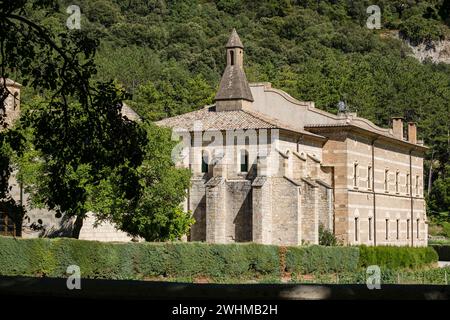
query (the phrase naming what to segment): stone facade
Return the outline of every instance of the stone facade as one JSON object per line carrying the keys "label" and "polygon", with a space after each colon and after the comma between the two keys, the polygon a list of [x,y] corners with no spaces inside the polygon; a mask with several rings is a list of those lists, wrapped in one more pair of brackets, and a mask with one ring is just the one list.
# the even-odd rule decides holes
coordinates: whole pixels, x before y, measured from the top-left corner
{"label": "stone facade", "polygon": [[[169,127],[180,137],[183,147],[177,165],[189,168],[193,174],[184,209],[191,212],[195,221],[187,240],[217,243],[248,242],[281,245],[318,244],[319,240],[319,227],[329,230],[344,244],[427,246],[428,235],[427,219],[423,194],[423,161],[426,148],[417,138],[416,125],[408,122],[405,138],[403,119],[393,118],[393,128],[381,128],[353,113],[342,112],[335,115],[316,108],[313,102],[298,101],[283,91],[272,88],[270,83],[247,83],[244,68],[244,47],[234,29],[226,47],[227,63],[214,104],[192,112],[159,121],[158,125]],[[109,226],[94,230],[92,221],[88,221],[81,234],[86,239],[130,241],[129,237]],[[64,223],[50,219],[55,224]],[[36,216],[43,216],[41,211]]]}
{"label": "stone facade", "polygon": [[243,66],[244,48],[234,29],[226,47],[227,64],[214,105],[190,113],[159,121],[158,125],[170,127],[179,132],[184,144],[184,158],[178,164],[192,169],[193,177],[185,209],[191,210],[196,221],[190,233],[189,240],[222,243],[251,241],[259,243],[280,245],[317,244],[319,240],[319,226],[329,230],[344,244],[425,246],[427,242],[427,222],[423,192],[423,159],[426,148],[417,140],[416,125],[409,122],[407,139],[403,138],[404,124],[401,118],[393,118],[393,129],[381,128],[353,113],[344,112],[334,115],[315,108],[314,103],[298,101],[282,91],[272,88],[270,83],[247,83]]}

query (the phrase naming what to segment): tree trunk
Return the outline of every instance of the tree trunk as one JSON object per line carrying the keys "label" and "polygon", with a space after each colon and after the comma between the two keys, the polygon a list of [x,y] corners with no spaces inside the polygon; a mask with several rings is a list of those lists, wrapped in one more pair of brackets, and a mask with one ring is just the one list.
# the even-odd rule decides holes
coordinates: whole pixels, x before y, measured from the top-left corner
{"label": "tree trunk", "polygon": [[81,216],[77,216],[75,221],[73,225],[72,234],[72,238],[78,239],[80,234],[81,229],[83,225],[83,219],[85,219]]}

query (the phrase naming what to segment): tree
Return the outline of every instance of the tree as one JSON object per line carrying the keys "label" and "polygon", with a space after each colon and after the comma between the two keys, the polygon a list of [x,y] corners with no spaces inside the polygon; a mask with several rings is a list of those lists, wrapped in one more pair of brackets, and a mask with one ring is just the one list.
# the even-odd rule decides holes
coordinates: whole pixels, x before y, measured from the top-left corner
{"label": "tree", "polygon": [[[136,203],[131,207],[123,203],[118,203],[116,199],[121,199],[120,192],[116,187],[119,176],[111,175],[97,187],[95,192],[96,204],[90,209],[100,213],[97,218],[112,221],[122,230],[134,236],[139,236],[148,241],[159,241],[180,239],[183,235],[187,234],[194,221],[189,212],[184,212],[181,205],[185,198],[189,187],[191,174],[188,169],[175,167],[172,157],[172,151],[176,144],[171,138],[171,130],[159,127],[150,122],[143,122],[141,126],[146,131],[148,144],[144,148],[144,159],[141,165],[137,168],[140,190],[137,194]],[[113,209],[118,206],[127,207],[131,210],[126,213],[121,210]]]}
{"label": "tree", "polygon": [[[90,79],[96,71],[94,57],[98,43],[80,31],[67,31],[58,35],[27,18],[27,11],[33,9],[51,10],[58,6],[56,1],[38,0],[31,3],[24,1],[2,1],[1,12],[0,33],[2,77],[6,78],[14,67],[24,83],[39,91],[44,100],[30,107],[24,115],[16,132],[28,139],[27,159],[35,166],[38,176],[28,175],[29,181],[28,188],[35,202],[55,211],[75,218],[72,236],[78,237],[86,213],[91,209],[99,207],[110,210],[101,212],[102,218],[112,216],[119,225],[124,212],[132,213],[139,201],[141,188],[138,168],[142,162],[147,139],[146,132],[137,124],[121,116],[122,101],[126,98],[125,92],[112,82],[94,82]],[[10,166],[10,151],[2,154],[2,166],[8,170]],[[114,191],[114,198],[96,197],[102,189]],[[1,149],[11,151],[10,144],[6,144],[6,135],[2,133]],[[7,190],[6,181],[2,179],[2,190]],[[30,157],[30,152],[35,152],[36,157]],[[25,184],[27,175],[22,174]],[[134,234],[140,235],[138,229]]]}

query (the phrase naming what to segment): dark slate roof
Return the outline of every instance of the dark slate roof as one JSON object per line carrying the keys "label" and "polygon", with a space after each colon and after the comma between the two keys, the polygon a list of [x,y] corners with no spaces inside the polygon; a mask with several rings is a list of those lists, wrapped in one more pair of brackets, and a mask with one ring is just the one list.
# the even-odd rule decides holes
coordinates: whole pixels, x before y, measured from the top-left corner
{"label": "dark slate roof", "polygon": [[242,99],[253,102],[254,100],[249,86],[246,77],[244,70],[240,67],[236,65],[228,65],[225,70],[222,77],[219,87],[219,89],[215,97],[215,100],[237,100]]}
{"label": "dark slate roof", "polygon": [[226,48],[233,48],[238,47],[243,49],[244,47],[235,28],[233,28],[232,32],[228,41],[226,45]]}

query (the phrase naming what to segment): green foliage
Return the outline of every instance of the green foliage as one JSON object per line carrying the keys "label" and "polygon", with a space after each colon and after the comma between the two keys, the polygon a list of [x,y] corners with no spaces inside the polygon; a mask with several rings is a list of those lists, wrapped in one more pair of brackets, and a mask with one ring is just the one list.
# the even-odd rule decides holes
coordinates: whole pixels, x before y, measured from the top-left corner
{"label": "green foliage", "polygon": [[440,40],[445,37],[445,32],[442,24],[438,21],[425,19],[420,16],[414,16],[407,19],[401,24],[400,29],[404,36],[409,39],[416,44],[426,41]]}
{"label": "green foliage", "polygon": [[437,253],[440,261],[450,261],[450,244],[442,244],[440,245],[433,245],[431,246]]}
{"label": "green foliage", "polygon": [[[119,228],[133,235],[140,236],[149,241],[175,240],[188,233],[191,225],[195,222],[190,213],[184,212],[180,206],[186,195],[186,191],[189,187],[191,174],[188,169],[175,167],[172,158],[172,151],[177,142],[171,140],[171,131],[166,128],[159,127],[150,122],[144,122],[140,125],[146,133],[148,142],[142,149],[144,153],[142,164],[137,168],[140,191],[137,195],[136,204],[128,214],[113,214],[111,220],[117,224]],[[112,195],[106,195],[105,200],[110,199]],[[103,212],[99,207],[95,212]]]}
{"label": "green foliage", "polygon": [[136,243],[118,244],[68,239],[20,239],[0,237],[0,275],[44,276],[59,277],[65,277],[68,265],[76,265],[80,267],[82,278],[128,279],[143,279],[159,277],[193,277],[202,276],[214,278],[246,278],[264,276],[280,276],[278,251],[277,247],[252,244],[215,245],[200,243]]}
{"label": "green foliage", "polygon": [[450,238],[450,230],[448,230],[448,226],[450,223],[450,164],[446,164],[444,171],[439,174],[437,179],[433,183],[433,187],[429,196],[427,200],[427,204],[430,212],[439,220],[447,220],[447,229],[446,236]]}
{"label": "green foliage", "polygon": [[360,253],[359,266],[365,268],[371,265],[377,265],[382,268],[396,269],[405,268],[416,268],[434,263],[438,261],[438,254],[430,247],[402,247],[380,246],[373,247],[361,246],[360,249]]}
{"label": "green foliage", "polygon": [[[413,42],[419,42],[440,39],[449,33],[449,0],[408,2],[387,0],[367,1],[279,1],[267,0],[255,2],[239,0],[190,1],[184,2],[146,1],[78,0],[83,12],[83,28],[103,41],[95,61],[99,64],[98,80],[117,79],[133,96],[130,105],[144,118],[155,120],[191,111],[211,103],[225,64],[224,45],[230,30],[236,27],[245,45],[245,66],[249,81],[269,81],[298,99],[314,101],[317,107],[336,113],[336,102],[344,99],[352,110],[381,126],[389,126],[391,115],[402,115],[408,121],[418,121],[418,135],[431,149],[429,155],[434,151],[434,170],[432,182],[434,193],[432,214],[449,211],[447,203],[439,200],[448,183],[448,171],[444,169],[449,157],[448,142],[448,115],[450,96],[450,66],[422,63],[409,56],[409,50],[398,40],[385,35],[387,30],[398,30]],[[376,3],[382,10],[382,32],[366,29],[367,7]],[[94,12],[106,8],[111,8],[104,16]]]}
{"label": "green foliage", "polygon": [[325,246],[334,246],[338,245],[338,241],[335,236],[334,233],[327,229],[326,230],[322,224],[320,224],[319,227],[319,244]]}
{"label": "green foliage", "polygon": [[[364,247],[331,247],[315,246],[287,248],[285,265],[281,266],[279,247],[255,244],[219,244],[171,242],[165,243],[109,243],[61,238],[53,239],[25,239],[6,237],[0,237],[0,275],[65,277],[68,265],[79,265],[82,278],[127,279],[193,279],[199,277],[206,277],[216,281],[223,281],[253,279],[280,279],[282,270],[297,275],[312,274],[316,277],[338,274],[340,283],[365,283],[367,266],[373,264],[381,267],[383,283],[396,283],[398,273],[404,279],[438,282],[442,274],[438,271],[404,271],[405,267],[418,269],[437,261],[437,254],[432,248]],[[329,281],[324,278],[317,281]]]}
{"label": "green foliage", "polygon": [[354,271],[358,268],[359,252],[358,247],[326,247],[313,245],[315,246],[301,247],[289,247],[286,256],[286,267],[287,271],[303,274],[310,273],[330,273],[346,271]]}

